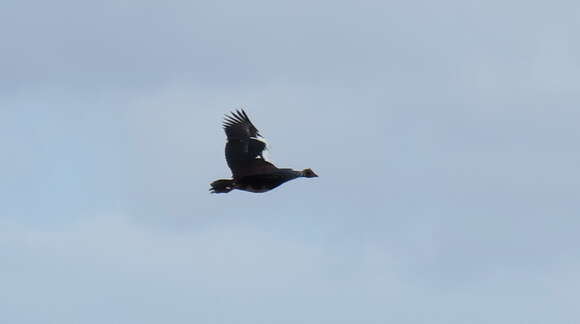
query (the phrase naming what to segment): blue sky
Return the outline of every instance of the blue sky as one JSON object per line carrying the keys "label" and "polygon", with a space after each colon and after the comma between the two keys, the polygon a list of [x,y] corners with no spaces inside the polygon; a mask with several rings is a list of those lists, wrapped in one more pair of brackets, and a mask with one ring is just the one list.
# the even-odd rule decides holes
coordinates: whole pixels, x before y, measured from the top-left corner
{"label": "blue sky", "polygon": [[[580,114],[580,4],[574,1],[452,1],[274,2],[108,1],[96,2],[60,1],[42,2],[10,1],[0,5],[0,146],[4,149],[0,162],[0,321],[8,323],[403,323],[577,323],[580,319],[577,303],[580,287],[579,216]],[[219,125],[224,114],[243,106],[271,145],[270,157],[279,167],[313,168],[320,178],[295,180],[267,194],[233,192],[227,195],[209,195],[209,182],[229,175],[223,155],[225,137]]]}

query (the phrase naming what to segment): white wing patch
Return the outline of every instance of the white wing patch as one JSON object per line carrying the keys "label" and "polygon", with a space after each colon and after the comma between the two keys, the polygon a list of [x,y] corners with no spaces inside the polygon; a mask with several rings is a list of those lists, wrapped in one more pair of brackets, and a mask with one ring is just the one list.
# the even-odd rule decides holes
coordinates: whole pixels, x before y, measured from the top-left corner
{"label": "white wing patch", "polygon": [[[265,144],[265,147],[263,152],[262,153],[264,160],[269,161],[271,162],[269,158],[270,144],[262,137],[250,137],[250,139],[252,139],[256,140]],[[227,138],[225,142],[227,145],[228,141]]]}
{"label": "white wing patch", "polygon": [[270,145],[265,138],[261,137],[251,137],[251,138],[256,140],[265,144],[265,148],[263,152],[262,153],[264,160],[271,162],[269,155],[270,149]]}

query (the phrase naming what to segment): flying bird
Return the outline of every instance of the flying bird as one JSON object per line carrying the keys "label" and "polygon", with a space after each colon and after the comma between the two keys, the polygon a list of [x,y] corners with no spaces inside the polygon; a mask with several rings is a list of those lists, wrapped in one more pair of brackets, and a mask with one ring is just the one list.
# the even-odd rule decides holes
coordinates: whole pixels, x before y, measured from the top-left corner
{"label": "flying bird", "polygon": [[232,172],[232,179],[222,179],[212,182],[210,190],[213,193],[227,193],[235,189],[258,193],[266,192],[275,188],[288,181],[301,177],[311,178],[318,177],[310,168],[301,171],[285,168],[279,168],[264,159],[263,152],[266,148],[266,144],[258,130],[252,123],[244,110],[238,110],[226,116],[224,120],[223,127],[227,137],[227,141],[225,149],[225,155],[227,163]]}

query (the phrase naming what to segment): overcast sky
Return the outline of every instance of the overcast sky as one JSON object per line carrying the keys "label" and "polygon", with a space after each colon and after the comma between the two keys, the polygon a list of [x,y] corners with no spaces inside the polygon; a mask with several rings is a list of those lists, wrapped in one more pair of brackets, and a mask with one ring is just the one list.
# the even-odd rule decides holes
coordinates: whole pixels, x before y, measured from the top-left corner
{"label": "overcast sky", "polygon": [[[302,323],[396,323],[400,324],[529,323],[580,323],[580,200],[580,5],[578,1],[362,1],[358,2],[312,1],[31,1],[6,1],[0,7],[0,322],[13,324]],[[320,178],[296,180],[263,195],[234,191],[226,195],[209,195],[209,182],[230,175],[223,156],[225,137],[219,123],[226,112],[243,107],[271,145],[270,157],[279,167],[312,168]]]}

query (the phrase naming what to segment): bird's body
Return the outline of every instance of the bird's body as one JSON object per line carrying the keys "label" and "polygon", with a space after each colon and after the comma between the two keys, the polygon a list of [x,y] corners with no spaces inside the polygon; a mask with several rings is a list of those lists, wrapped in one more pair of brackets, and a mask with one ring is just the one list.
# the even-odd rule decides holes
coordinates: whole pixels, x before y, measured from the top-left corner
{"label": "bird's body", "polygon": [[251,122],[245,112],[242,110],[233,113],[225,118],[224,127],[227,138],[225,153],[227,163],[232,172],[233,179],[222,179],[212,182],[210,191],[214,193],[226,193],[235,189],[258,193],[266,192],[275,188],[288,181],[301,177],[318,177],[311,169],[305,169],[300,171],[284,168],[278,168],[264,159],[263,152],[266,148],[265,142],[261,140],[261,136],[256,128]]}

